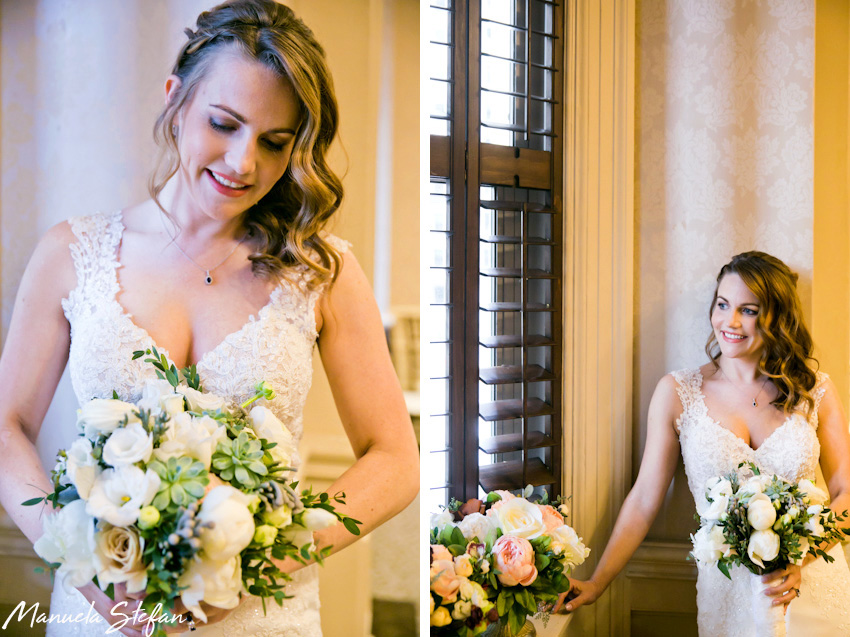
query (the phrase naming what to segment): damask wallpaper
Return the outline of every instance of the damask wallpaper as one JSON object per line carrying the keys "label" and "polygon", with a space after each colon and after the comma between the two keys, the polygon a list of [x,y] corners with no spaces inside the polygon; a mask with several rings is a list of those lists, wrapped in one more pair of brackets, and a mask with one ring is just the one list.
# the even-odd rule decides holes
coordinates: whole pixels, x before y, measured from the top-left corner
{"label": "damask wallpaper", "polygon": [[[657,380],[668,371],[705,363],[704,346],[709,333],[708,314],[716,273],[734,254],[755,248],[776,255],[800,274],[799,288],[807,312],[810,305],[813,252],[813,130],[814,0],[637,0],[636,221],[637,225],[636,312],[637,329],[635,383],[637,416],[644,434],[648,403]],[[663,516],[652,533],[681,539],[681,527],[691,530],[690,508],[685,521]]]}

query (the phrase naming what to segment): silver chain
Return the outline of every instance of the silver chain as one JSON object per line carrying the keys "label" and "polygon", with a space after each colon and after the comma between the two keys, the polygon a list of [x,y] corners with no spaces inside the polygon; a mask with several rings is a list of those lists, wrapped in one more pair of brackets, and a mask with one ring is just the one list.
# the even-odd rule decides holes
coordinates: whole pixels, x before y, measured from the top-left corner
{"label": "silver chain", "polygon": [[[762,384],[757,394],[752,400],[752,407],[758,407],[757,399],[761,394],[765,387],[768,380],[769,380],[769,376],[765,375],[765,379]],[[727,381],[731,385],[741,392],[742,390],[730,380],[721,367],[718,365],[721,374]]]}
{"label": "silver chain", "polygon": [[244,241],[244,238],[239,240],[232,250],[217,264],[210,268],[206,268],[197,263],[191,256],[187,254],[177,242],[176,237],[171,234],[165,222],[164,214],[160,213],[160,218],[163,226],[167,234],[175,246],[189,261],[205,274],[204,281],[205,285],[210,285],[214,282],[211,273],[226,262],[235,252]]}

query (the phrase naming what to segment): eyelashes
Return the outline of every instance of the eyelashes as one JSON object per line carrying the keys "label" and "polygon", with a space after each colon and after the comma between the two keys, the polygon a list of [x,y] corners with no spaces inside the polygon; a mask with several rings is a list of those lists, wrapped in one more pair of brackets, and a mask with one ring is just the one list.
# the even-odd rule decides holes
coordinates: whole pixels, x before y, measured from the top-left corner
{"label": "eyelashes", "polygon": [[[213,117],[209,119],[209,124],[212,129],[218,133],[227,134],[234,132],[237,127],[216,121]],[[275,142],[269,139],[262,139],[261,142],[268,150],[275,153],[279,153],[284,150],[288,143],[281,143]]]}

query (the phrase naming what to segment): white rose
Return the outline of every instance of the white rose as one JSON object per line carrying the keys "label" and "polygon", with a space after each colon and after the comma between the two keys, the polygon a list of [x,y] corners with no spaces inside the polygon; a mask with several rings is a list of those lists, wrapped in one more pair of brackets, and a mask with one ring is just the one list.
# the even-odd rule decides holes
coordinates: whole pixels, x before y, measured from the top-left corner
{"label": "white rose", "polygon": [[139,408],[145,409],[153,413],[162,412],[171,415],[182,412],[185,408],[183,394],[176,393],[173,386],[167,381],[163,379],[148,380],[142,392],[142,397],[137,404]]}
{"label": "white rose", "polygon": [[730,497],[733,492],[731,483],[728,479],[715,476],[706,480],[705,487],[707,495],[713,499],[717,499],[718,496],[723,496]]}
{"label": "white rose", "polygon": [[253,516],[249,510],[250,498],[232,486],[226,485],[214,488],[205,497],[197,517],[202,523],[213,523],[211,528],[203,528],[200,535],[203,553],[206,559],[218,562],[225,562],[238,555],[252,540],[255,529]]}
{"label": "white rose", "polygon": [[798,489],[803,493],[808,504],[815,505],[823,505],[828,499],[828,494],[806,478],[798,482]]}
{"label": "white rose", "polygon": [[473,565],[470,556],[465,554],[463,554],[458,556],[454,557],[454,566],[456,575],[463,577],[468,577],[472,575],[473,571]]}
{"label": "white rose", "polygon": [[709,565],[714,564],[722,557],[728,555],[731,549],[725,540],[722,527],[715,525],[703,526],[691,538],[694,548],[692,553],[695,559],[700,563]]}
{"label": "white rose", "polygon": [[108,464],[114,467],[134,464],[141,461],[146,463],[150,458],[153,448],[153,436],[146,431],[140,422],[135,422],[116,430],[110,435],[103,447],[103,460]]}
{"label": "white rose", "polygon": [[137,409],[135,405],[116,399],[103,399],[95,398],[82,406],[78,413],[77,426],[88,438],[93,439],[100,435],[109,433],[115,430],[126,416],[128,423],[139,421],[133,412]]}
{"label": "white rose", "polygon": [[308,508],[303,511],[301,521],[302,526],[311,531],[318,531],[330,527],[337,523],[338,519],[334,514],[320,508]]}
{"label": "white rose", "polygon": [[764,562],[769,562],[776,558],[779,552],[780,542],[779,536],[773,530],[767,529],[756,531],[752,534],[748,543],[747,552],[752,562],[764,568]]}
{"label": "white rose", "polygon": [[35,552],[49,563],[61,563],[57,573],[67,593],[71,593],[73,589],[88,584],[96,574],[95,561],[93,556],[95,547],[94,532],[94,520],[86,511],[86,503],[82,500],[75,500],[55,513],[45,516],[43,520],[44,533],[33,545]]}
{"label": "white rose", "polygon": [[751,526],[758,531],[761,531],[772,527],[776,519],[776,511],[770,498],[763,493],[757,493],[750,498],[747,504],[747,519]]}
{"label": "white rose", "polygon": [[277,443],[269,452],[275,461],[286,467],[292,467],[293,461],[296,456],[297,448],[294,438],[288,428],[276,417],[272,411],[263,406],[256,406],[250,411],[249,418],[253,429],[259,438],[263,438],[272,443]]}
{"label": "white rose", "polygon": [[237,555],[227,560],[220,562],[195,558],[180,578],[179,585],[188,587],[181,594],[181,599],[186,608],[192,612],[195,617],[205,622],[207,618],[200,605],[201,601],[218,608],[231,609],[236,607],[239,602],[239,594],[242,588],[241,560]]}
{"label": "white rose", "polygon": [[150,470],[144,471],[133,465],[125,465],[115,468],[106,470],[94,481],[86,507],[88,513],[115,526],[128,526],[136,522],[141,508],[151,503],[161,484],[161,480],[157,474]]}
{"label": "white rose", "polygon": [[748,492],[752,494],[758,494],[763,493],[765,488],[769,485],[772,479],[770,475],[760,474],[759,475],[755,475],[750,478],[740,487],[738,492],[741,493]]}
{"label": "white rose", "polygon": [[582,540],[577,534],[573,528],[567,525],[561,525],[548,533],[551,538],[550,549],[557,555],[561,556],[561,560],[565,567],[574,567],[582,564],[590,553],[590,549],[585,546]]}
{"label": "white rose", "polygon": [[171,457],[189,456],[203,463],[206,469],[210,469],[212,455],[218,443],[227,438],[227,432],[225,427],[209,416],[194,417],[184,411],[172,417],[162,443],[158,449],[154,451],[154,456],[164,462]]}
{"label": "white rose", "polygon": [[511,535],[524,538],[529,540],[538,537],[544,533],[546,529],[541,510],[537,505],[522,498],[514,498],[507,501],[497,509],[493,508],[495,518],[498,526],[502,531],[504,535]]}
{"label": "white rose", "polygon": [[145,590],[147,579],[146,567],[142,560],[144,548],[144,539],[140,537],[137,531],[131,527],[116,527],[102,521],[98,526],[98,531],[95,536],[95,555],[97,563],[97,571],[98,582],[103,591],[110,584],[126,583],[127,592],[133,593]]}
{"label": "white rose", "polygon": [[703,519],[715,521],[720,519],[727,511],[730,496],[717,494],[718,495],[713,496],[713,501],[702,506],[702,510],[699,513]]}
{"label": "white rose", "polygon": [[185,396],[191,410],[198,413],[205,411],[214,412],[221,410],[226,410],[227,404],[226,400],[214,394],[202,392],[181,384],[175,390]]}
{"label": "white rose", "polygon": [[438,513],[430,513],[429,528],[432,529],[436,528],[440,532],[446,525],[453,525],[453,516],[451,512],[447,510],[444,510]]}
{"label": "white rose", "polygon": [[491,532],[496,530],[496,525],[493,519],[479,513],[475,512],[465,516],[457,525],[463,534],[464,538],[469,541],[476,537],[482,543]]}
{"label": "white rose", "polygon": [[74,486],[82,499],[88,499],[93,483],[103,470],[92,454],[93,447],[91,441],[84,437],[80,437],[67,449],[66,470],[66,476]]}

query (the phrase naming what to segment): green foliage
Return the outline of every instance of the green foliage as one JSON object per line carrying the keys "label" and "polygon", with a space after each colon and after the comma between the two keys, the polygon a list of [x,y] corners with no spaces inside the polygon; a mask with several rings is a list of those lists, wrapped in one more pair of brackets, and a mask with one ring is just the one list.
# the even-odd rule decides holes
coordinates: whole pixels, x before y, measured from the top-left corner
{"label": "green foliage", "polygon": [[184,455],[183,457],[171,457],[165,462],[154,460],[148,464],[148,468],[156,473],[161,478],[161,485],[151,504],[161,511],[185,507],[202,497],[209,482],[209,476],[204,464]]}

